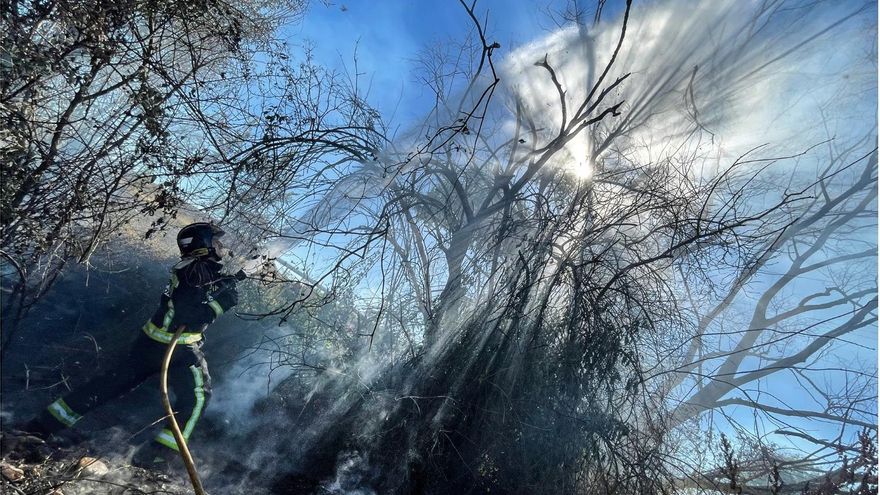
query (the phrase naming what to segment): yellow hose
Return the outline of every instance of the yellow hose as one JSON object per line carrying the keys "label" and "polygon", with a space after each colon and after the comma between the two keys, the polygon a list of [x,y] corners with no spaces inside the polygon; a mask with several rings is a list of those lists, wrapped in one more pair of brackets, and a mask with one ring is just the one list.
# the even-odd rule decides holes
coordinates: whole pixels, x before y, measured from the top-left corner
{"label": "yellow hose", "polygon": [[167,381],[170,362],[177,343],[181,335],[186,329],[186,325],[180,325],[176,331],[166,350],[162,366],[160,388],[164,408],[169,420],[172,432],[178,446],[180,454],[186,467],[192,485],[196,495],[206,495],[195,467],[193,459],[178,424],[169,399]]}

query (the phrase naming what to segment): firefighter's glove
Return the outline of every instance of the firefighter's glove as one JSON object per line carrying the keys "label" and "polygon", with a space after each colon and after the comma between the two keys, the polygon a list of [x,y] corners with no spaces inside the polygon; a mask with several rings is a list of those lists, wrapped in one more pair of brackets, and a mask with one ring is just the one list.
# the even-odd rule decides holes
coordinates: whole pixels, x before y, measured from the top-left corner
{"label": "firefighter's glove", "polygon": [[217,284],[218,288],[214,292],[212,296],[213,300],[211,306],[214,309],[218,316],[224,312],[229,310],[238,304],[238,295],[236,287],[236,281],[233,279],[223,279]]}

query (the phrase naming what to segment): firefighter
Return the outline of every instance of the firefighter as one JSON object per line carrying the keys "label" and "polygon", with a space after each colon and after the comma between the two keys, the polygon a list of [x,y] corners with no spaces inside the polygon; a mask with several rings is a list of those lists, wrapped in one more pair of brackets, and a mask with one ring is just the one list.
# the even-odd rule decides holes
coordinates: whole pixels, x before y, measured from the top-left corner
{"label": "firefighter", "polygon": [[[100,375],[53,402],[36,418],[23,426],[22,430],[46,437],[74,425],[89,411],[131,391],[146,381],[153,380],[157,385],[165,351],[175,332],[182,324],[186,327],[177,343],[189,346],[190,352],[175,352],[169,366],[168,383],[175,396],[173,407],[185,439],[189,438],[201,417],[211,392],[207,363],[201,350],[204,330],[217,318],[237,304],[236,278],[221,273],[223,248],[219,239],[225,232],[213,223],[193,223],[183,228],[176,238],[182,259],[171,270],[170,281],[160,300],[160,306],[133,340],[121,365]],[[170,428],[163,428],[151,443],[138,450],[134,463],[140,464],[164,461],[179,449]]]}

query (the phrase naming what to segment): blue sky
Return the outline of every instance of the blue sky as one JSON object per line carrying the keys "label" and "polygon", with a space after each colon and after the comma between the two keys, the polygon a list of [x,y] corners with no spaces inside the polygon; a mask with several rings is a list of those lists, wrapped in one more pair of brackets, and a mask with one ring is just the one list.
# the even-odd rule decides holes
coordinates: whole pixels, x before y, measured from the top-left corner
{"label": "blue sky", "polygon": [[[314,2],[300,23],[286,27],[283,32],[292,44],[311,40],[316,61],[326,66],[353,71],[354,51],[358,52],[358,72],[362,74],[362,82],[370,84],[369,100],[387,119],[393,115],[393,124],[405,124],[426,115],[432,105],[432,95],[413,79],[418,53],[424,46],[454,39],[464,39],[474,26],[463,7],[458,1],[414,1],[398,0],[376,1],[352,0],[327,4]],[[499,42],[503,48],[495,52],[499,60],[518,46],[548,34],[555,26],[546,13],[564,11],[566,0],[517,1],[479,0],[474,11],[483,20],[488,13],[487,38]],[[606,19],[620,11],[621,3],[612,1],[606,7]]]}

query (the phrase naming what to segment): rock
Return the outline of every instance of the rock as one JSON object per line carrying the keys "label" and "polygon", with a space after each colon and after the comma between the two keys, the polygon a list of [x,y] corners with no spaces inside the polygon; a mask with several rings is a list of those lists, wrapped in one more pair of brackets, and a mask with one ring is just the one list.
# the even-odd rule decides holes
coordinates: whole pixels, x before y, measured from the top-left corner
{"label": "rock", "polygon": [[22,480],[24,478],[24,474],[23,470],[11,465],[3,462],[0,466],[0,472],[4,478],[10,481],[15,482]]}
{"label": "rock", "polygon": [[64,495],[62,491],[59,489],[55,489],[53,490],[46,495]]}
{"label": "rock", "polygon": [[78,465],[84,475],[89,476],[100,477],[109,473],[109,469],[105,463],[93,457],[82,457],[79,462]]}

